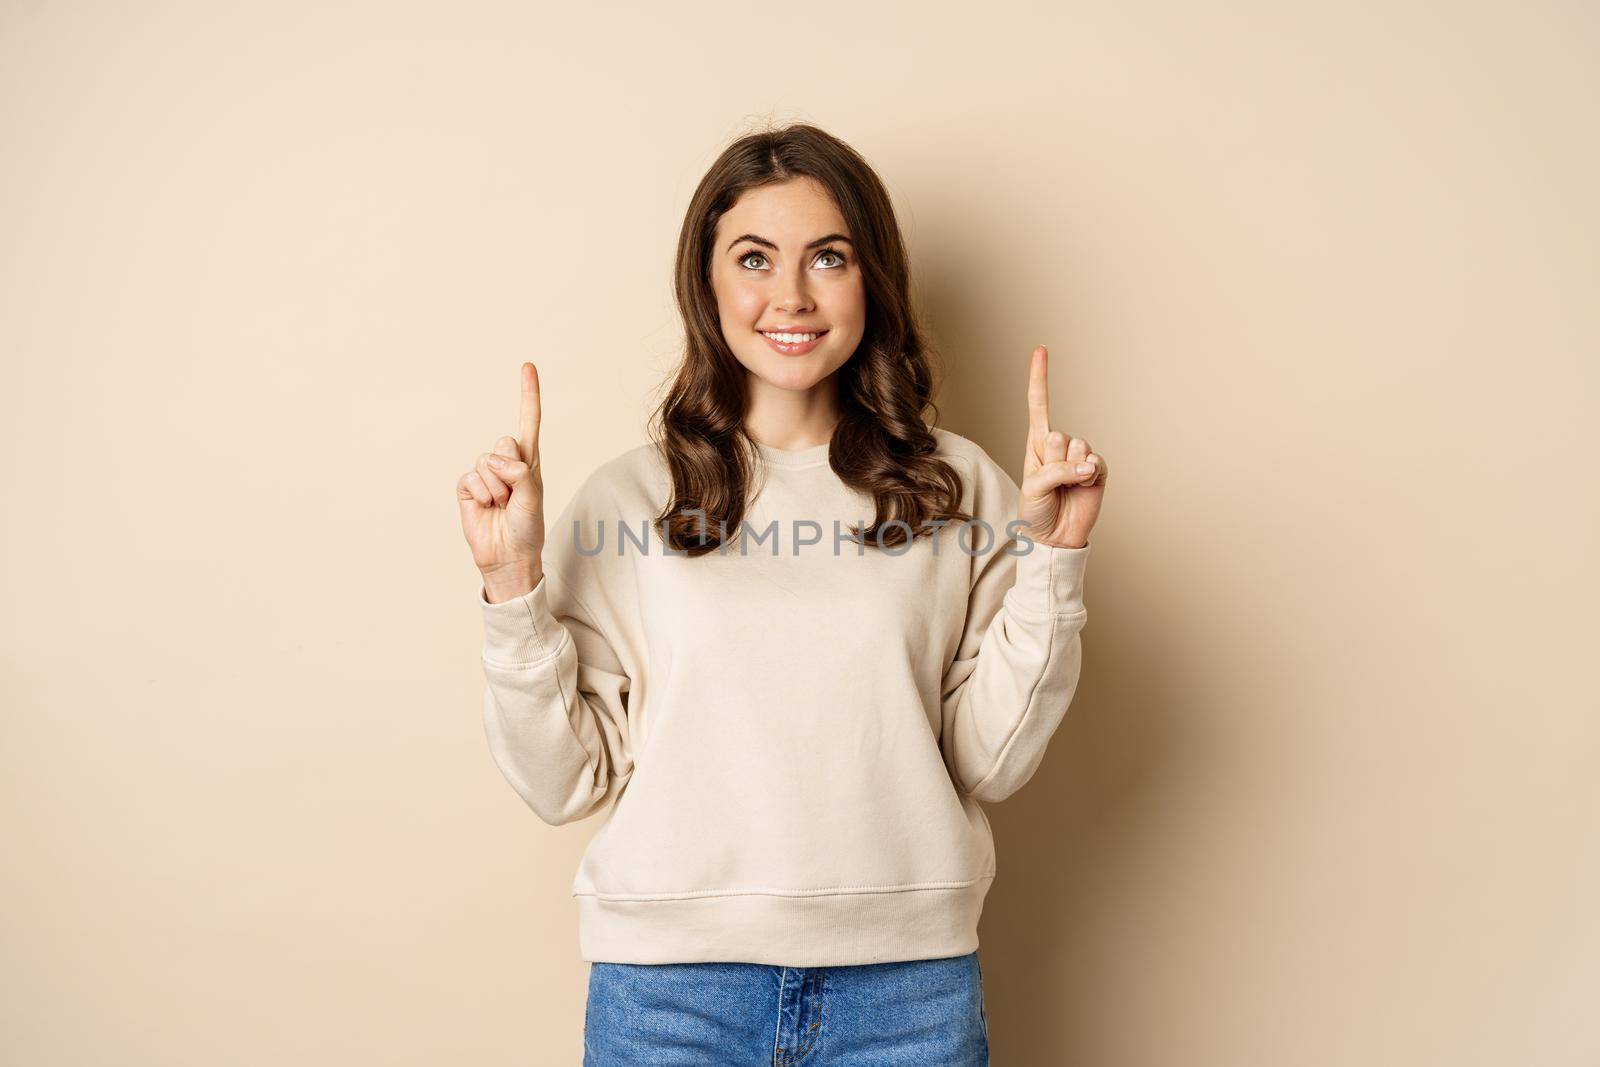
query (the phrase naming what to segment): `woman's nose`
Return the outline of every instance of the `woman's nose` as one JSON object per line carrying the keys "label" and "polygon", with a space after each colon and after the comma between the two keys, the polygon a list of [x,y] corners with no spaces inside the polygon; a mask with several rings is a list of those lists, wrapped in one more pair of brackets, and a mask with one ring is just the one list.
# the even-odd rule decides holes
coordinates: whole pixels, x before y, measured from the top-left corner
{"label": "woman's nose", "polygon": [[777,309],[786,313],[794,313],[810,309],[810,302],[802,272],[786,282],[775,305]]}
{"label": "woman's nose", "polygon": [[802,287],[796,286],[784,294],[778,301],[776,305],[778,310],[788,313],[795,313],[810,309],[809,297]]}

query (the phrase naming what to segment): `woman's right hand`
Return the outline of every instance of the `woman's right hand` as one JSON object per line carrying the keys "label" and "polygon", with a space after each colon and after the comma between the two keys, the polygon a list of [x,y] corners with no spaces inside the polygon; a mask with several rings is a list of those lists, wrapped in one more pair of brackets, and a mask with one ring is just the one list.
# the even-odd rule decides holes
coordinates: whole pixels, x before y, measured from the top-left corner
{"label": "woman's right hand", "polygon": [[463,531],[491,602],[499,603],[530,592],[542,575],[542,552],[545,540],[542,475],[539,458],[540,395],[536,367],[529,361],[521,365],[520,439],[507,435],[498,438],[491,451],[480,454],[474,467],[458,478],[457,491]]}

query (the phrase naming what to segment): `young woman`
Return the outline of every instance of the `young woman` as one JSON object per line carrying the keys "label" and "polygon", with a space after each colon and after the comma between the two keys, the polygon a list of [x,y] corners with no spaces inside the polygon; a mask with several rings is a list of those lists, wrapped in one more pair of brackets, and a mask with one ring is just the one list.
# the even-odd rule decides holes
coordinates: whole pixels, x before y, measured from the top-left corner
{"label": "young woman", "polygon": [[530,808],[552,826],[582,818],[615,801],[574,878],[582,957],[592,963],[585,1026],[586,1064],[979,1064],[989,1059],[976,930],[996,859],[983,803],[1003,800],[1031,778],[1078,685],[1084,621],[1083,574],[1109,468],[1084,440],[1049,429],[1045,348],[1032,351],[1021,487],[975,443],[925,420],[935,391],[929,354],[911,308],[907,256],[887,192],[870,166],[846,144],[809,124],[739,138],[715,162],[696,190],[679,236],[675,289],[686,329],[686,356],[653,421],[652,441],[606,460],[587,477],[546,538],[539,441],[541,394],[534,364],[522,364],[520,435],[500,437],[457,482],[463,529],[482,578],[484,724],[495,763]]}

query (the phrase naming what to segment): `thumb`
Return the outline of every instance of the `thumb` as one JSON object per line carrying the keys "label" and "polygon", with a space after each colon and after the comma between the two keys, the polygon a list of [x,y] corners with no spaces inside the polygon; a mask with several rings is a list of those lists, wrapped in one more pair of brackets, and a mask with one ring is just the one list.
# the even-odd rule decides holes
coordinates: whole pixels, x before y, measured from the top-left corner
{"label": "thumb", "polygon": [[1060,486],[1084,483],[1094,478],[1094,467],[1085,473],[1079,473],[1077,469],[1081,461],[1071,460],[1062,460],[1053,462],[1047,462],[1025,476],[1021,489],[1023,497],[1035,497],[1054,490]]}

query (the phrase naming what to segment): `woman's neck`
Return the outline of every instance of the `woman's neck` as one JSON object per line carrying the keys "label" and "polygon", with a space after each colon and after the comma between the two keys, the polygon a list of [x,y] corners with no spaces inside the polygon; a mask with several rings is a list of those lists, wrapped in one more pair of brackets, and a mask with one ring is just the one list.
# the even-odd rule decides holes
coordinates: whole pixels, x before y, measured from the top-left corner
{"label": "woman's neck", "polygon": [[749,388],[749,398],[743,420],[746,432],[759,443],[783,450],[798,450],[828,443],[839,418],[836,376],[831,376],[807,391],[786,390],[752,378]]}

